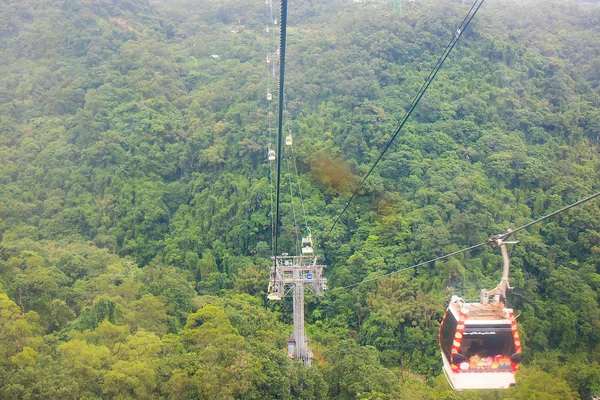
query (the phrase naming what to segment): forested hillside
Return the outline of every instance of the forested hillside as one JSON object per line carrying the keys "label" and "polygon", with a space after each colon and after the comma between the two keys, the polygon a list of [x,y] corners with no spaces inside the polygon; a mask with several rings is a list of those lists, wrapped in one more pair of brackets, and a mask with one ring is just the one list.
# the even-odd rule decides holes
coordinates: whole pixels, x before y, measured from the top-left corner
{"label": "forested hillside", "polygon": [[[307,332],[315,357],[310,369],[286,356],[286,339],[291,331],[291,299],[274,304],[266,299],[271,252],[271,172],[266,157],[269,141],[267,87],[277,88],[264,57],[278,46],[265,32],[265,2],[256,0],[2,0],[0,4],[0,399],[585,399],[600,395],[600,204],[595,200],[514,235],[521,243],[511,247],[510,305],[518,314],[524,357],[515,388],[505,391],[453,393],[441,373],[437,331],[451,294],[477,298],[481,288],[493,288],[502,276],[500,251],[485,247],[414,270],[347,289],[343,287],[484,241],[490,236],[524,224],[600,190],[600,9],[596,4],[573,1],[490,1],[484,4],[400,135],[334,230],[328,232],[358,182],[374,162],[471,5],[458,0],[417,0],[392,11],[392,2],[357,3],[346,0],[292,0],[289,6],[284,130],[293,134],[301,194],[317,252],[323,256],[330,290],[321,298],[307,296]],[[291,193],[284,178],[280,252],[295,252],[291,196],[298,207],[299,193]]]}

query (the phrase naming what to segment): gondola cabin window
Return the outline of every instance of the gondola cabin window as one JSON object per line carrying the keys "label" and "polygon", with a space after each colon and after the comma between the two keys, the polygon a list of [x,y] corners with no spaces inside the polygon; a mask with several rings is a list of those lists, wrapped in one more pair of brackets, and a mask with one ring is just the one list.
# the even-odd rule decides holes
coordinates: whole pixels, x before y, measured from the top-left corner
{"label": "gondola cabin window", "polygon": [[454,356],[453,363],[458,364],[461,371],[466,371],[501,370],[512,371],[511,358],[515,352],[515,347],[513,339],[513,335],[510,327],[490,326],[484,327],[474,327],[466,328],[463,334],[463,338],[460,349],[460,356]]}
{"label": "gondola cabin window", "polygon": [[442,350],[447,359],[450,360],[451,356],[452,342],[453,342],[457,325],[457,321],[453,314],[447,311],[441,328],[440,335],[440,342]]}

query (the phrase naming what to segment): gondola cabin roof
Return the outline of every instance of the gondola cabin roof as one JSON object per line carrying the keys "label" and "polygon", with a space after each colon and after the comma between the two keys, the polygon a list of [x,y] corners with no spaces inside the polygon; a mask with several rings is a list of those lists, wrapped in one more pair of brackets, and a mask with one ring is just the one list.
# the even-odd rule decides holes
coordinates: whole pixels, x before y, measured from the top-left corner
{"label": "gondola cabin roof", "polygon": [[491,303],[487,304],[475,303],[470,303],[464,302],[464,300],[457,296],[453,296],[449,305],[449,309],[458,321],[461,315],[464,315],[464,321],[465,325],[499,324],[511,324],[512,309],[506,308],[502,302]]}

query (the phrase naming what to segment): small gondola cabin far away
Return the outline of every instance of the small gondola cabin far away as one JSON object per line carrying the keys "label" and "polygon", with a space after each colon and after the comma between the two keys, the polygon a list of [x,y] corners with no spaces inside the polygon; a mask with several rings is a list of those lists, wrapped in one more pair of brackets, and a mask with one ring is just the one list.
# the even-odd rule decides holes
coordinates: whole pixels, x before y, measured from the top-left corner
{"label": "small gondola cabin far away", "polygon": [[444,373],[453,390],[482,389],[505,389],[515,385],[515,375],[521,360],[521,345],[515,316],[513,310],[505,307],[504,303],[508,282],[509,260],[505,245],[517,242],[505,242],[498,238],[494,243],[501,248],[504,261],[504,269],[501,283],[491,291],[482,290],[480,302],[470,303],[455,295],[452,296],[439,330],[439,339]]}

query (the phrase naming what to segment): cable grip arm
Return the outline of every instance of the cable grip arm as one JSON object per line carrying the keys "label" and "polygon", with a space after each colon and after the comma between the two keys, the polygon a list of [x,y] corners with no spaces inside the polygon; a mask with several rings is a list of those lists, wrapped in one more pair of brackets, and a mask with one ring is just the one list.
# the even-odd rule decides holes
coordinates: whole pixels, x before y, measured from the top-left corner
{"label": "cable grip arm", "polygon": [[481,290],[481,296],[480,300],[481,304],[488,304],[490,295],[495,297],[495,302],[504,302],[507,290],[512,288],[509,283],[510,260],[506,246],[508,244],[517,244],[518,241],[504,241],[513,232],[510,228],[505,234],[495,235],[489,240],[492,247],[500,247],[503,258],[503,274],[500,283],[493,289],[489,291],[484,289]]}

